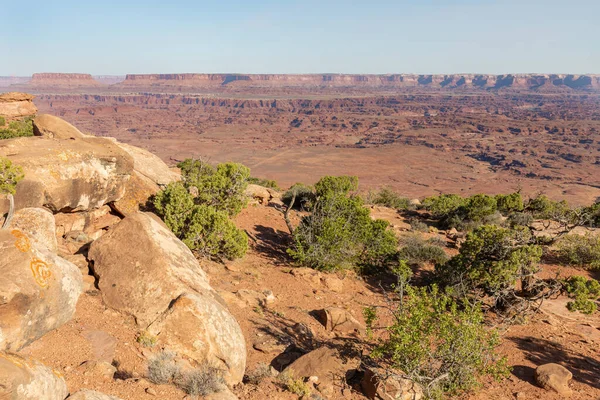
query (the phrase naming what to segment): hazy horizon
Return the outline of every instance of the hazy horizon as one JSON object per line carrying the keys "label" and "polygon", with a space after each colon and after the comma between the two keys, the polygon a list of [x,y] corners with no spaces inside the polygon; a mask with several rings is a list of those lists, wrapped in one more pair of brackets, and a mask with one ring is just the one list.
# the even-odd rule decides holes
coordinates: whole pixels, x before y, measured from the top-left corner
{"label": "hazy horizon", "polygon": [[37,72],[78,72],[96,75],[118,75],[152,73],[185,73],[180,71],[207,73],[288,74],[300,73],[399,74],[493,74],[546,73],[585,74],[600,73],[600,47],[595,41],[600,35],[600,3],[596,0],[572,0],[566,6],[563,0],[425,0],[417,2],[406,0],[374,0],[367,2],[351,2],[339,0],[292,0],[283,2],[274,0],[173,1],[168,4],[157,0],[109,0],[101,3],[66,0],[52,2],[33,0],[25,6],[12,2],[3,6],[3,23],[0,27],[0,54],[7,55],[0,66],[0,76],[28,76]]}

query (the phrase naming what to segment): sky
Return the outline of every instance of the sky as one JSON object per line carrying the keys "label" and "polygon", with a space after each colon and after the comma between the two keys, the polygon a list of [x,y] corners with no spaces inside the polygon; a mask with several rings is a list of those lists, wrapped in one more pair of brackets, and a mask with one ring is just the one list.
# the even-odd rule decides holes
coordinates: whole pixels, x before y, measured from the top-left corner
{"label": "sky", "polygon": [[119,0],[30,0],[23,2],[0,0],[0,76],[25,76],[37,72],[78,72],[99,75],[123,75],[127,73],[184,73],[188,72],[259,73],[414,73],[425,74],[448,73],[600,73],[600,0],[278,0]]}

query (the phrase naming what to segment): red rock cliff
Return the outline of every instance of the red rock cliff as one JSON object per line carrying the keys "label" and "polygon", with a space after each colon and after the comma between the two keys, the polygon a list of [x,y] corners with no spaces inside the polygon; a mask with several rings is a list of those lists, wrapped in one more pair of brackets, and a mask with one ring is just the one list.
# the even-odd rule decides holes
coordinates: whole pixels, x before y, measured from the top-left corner
{"label": "red rock cliff", "polygon": [[70,73],[35,73],[27,84],[27,86],[36,87],[94,87],[101,86],[100,83],[93,79],[92,75],[88,74]]}

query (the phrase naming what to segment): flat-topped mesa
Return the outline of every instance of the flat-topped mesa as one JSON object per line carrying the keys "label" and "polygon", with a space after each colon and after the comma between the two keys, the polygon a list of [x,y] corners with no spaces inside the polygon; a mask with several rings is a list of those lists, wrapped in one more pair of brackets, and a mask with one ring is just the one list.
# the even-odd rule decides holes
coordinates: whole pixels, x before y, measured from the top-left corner
{"label": "flat-topped mesa", "polygon": [[26,83],[31,80],[31,77],[19,76],[0,76],[0,88],[4,88],[8,87],[12,85],[18,85]]}
{"label": "flat-topped mesa", "polygon": [[35,73],[27,84],[28,87],[98,87],[103,85],[94,79],[91,74],[71,73]]}
{"label": "flat-topped mesa", "polygon": [[156,86],[196,87],[200,88],[221,86],[244,87],[318,87],[322,88],[335,87],[408,88],[414,87],[438,89],[499,89],[510,88],[528,90],[596,90],[600,89],[600,75],[537,74],[518,74],[496,75],[472,74],[430,75],[406,74],[388,74],[384,75],[366,74],[208,74],[185,73],[187,74],[129,74],[119,86],[133,87]]}

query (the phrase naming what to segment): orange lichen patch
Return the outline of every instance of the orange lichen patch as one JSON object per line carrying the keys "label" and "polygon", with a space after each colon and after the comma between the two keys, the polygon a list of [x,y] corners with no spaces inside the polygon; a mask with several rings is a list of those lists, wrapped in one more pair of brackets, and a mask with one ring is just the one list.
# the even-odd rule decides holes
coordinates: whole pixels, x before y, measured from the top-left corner
{"label": "orange lichen patch", "polygon": [[22,252],[28,252],[31,248],[30,242],[27,236],[22,232],[18,230],[12,230],[11,233],[17,240],[15,242],[15,247]]}
{"label": "orange lichen patch", "polygon": [[47,263],[37,258],[33,258],[30,263],[30,266],[35,280],[40,286],[44,288],[48,287],[49,282],[49,278],[50,278],[52,274],[50,269]]}

